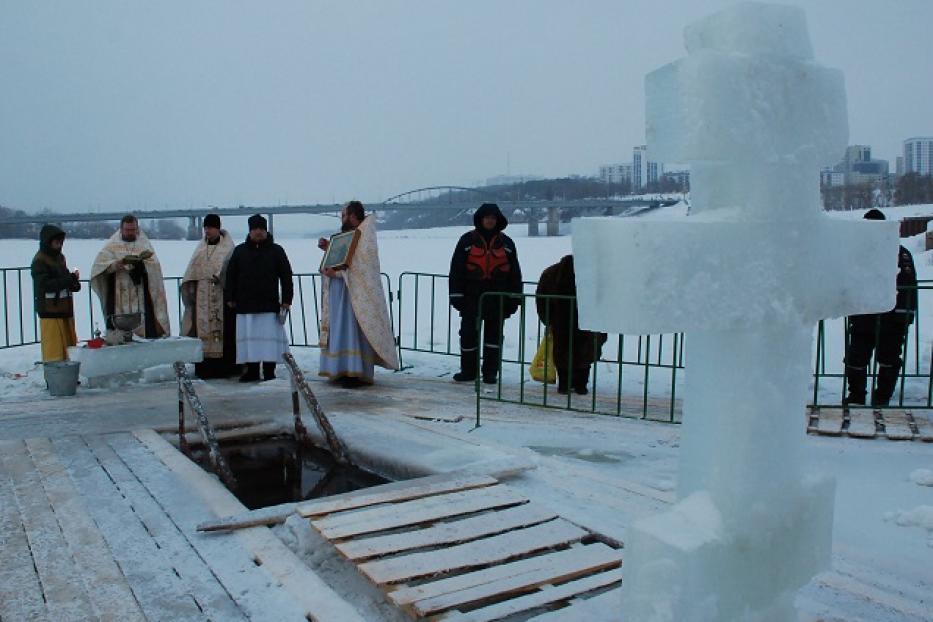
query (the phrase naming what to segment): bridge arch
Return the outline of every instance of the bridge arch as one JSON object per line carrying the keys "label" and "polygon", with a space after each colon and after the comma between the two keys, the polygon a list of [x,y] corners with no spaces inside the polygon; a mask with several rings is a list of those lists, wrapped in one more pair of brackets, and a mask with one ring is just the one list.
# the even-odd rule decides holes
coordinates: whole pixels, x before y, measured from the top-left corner
{"label": "bridge arch", "polygon": [[477,201],[492,202],[501,200],[499,196],[490,192],[474,188],[446,185],[448,186],[434,186],[415,189],[404,192],[385,199],[381,204],[420,202],[429,199],[441,199],[446,194],[448,203],[454,204],[461,203],[472,203]]}

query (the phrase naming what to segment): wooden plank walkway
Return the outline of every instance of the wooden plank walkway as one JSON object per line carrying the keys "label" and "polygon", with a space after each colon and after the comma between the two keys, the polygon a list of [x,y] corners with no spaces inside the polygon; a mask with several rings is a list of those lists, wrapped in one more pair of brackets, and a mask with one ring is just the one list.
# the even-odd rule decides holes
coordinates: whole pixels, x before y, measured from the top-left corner
{"label": "wooden plank walkway", "polygon": [[881,438],[894,441],[912,441],[933,442],[933,428],[927,415],[916,415],[910,410],[891,408],[854,407],[847,409],[836,407],[816,408],[810,411],[807,430],[811,434],[834,436],[847,436],[851,438],[868,439]]}
{"label": "wooden plank walkway", "polygon": [[59,437],[0,442],[0,620],[235,620],[360,621],[359,614],[315,575],[266,528],[250,528],[227,534],[202,534],[195,529],[199,522],[216,519],[220,514],[242,511],[243,507],[208,474],[190,462],[154,432]]}
{"label": "wooden plank walkway", "polygon": [[414,619],[491,621],[568,605],[580,597],[619,587],[621,580],[621,551],[599,540],[598,536],[563,519],[491,477],[480,479],[450,474],[394,483],[336,496],[299,506],[298,512],[349,561]]}

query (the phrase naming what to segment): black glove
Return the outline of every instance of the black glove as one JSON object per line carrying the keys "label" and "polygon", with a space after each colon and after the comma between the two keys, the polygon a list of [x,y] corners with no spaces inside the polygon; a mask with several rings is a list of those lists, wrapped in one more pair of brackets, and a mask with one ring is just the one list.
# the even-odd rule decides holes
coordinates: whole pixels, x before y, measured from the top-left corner
{"label": "black glove", "polygon": [[465,297],[462,295],[451,295],[449,298],[450,306],[462,313],[464,307]]}

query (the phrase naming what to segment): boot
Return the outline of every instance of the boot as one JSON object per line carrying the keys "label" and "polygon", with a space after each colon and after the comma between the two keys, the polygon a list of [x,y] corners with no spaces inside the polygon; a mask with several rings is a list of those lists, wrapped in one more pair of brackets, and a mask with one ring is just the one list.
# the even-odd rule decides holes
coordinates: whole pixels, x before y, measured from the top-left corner
{"label": "boot", "polygon": [[465,351],[461,350],[461,371],[457,373],[453,376],[454,381],[459,382],[470,382],[475,381],[477,373],[478,361],[478,350],[475,349],[470,351]]}
{"label": "boot", "polygon": [[263,381],[267,381],[272,380],[276,378],[275,372],[276,366],[276,362],[262,362],[263,377]]}
{"label": "boot", "polygon": [[246,369],[239,379],[241,383],[260,381],[259,370],[260,365],[257,361],[253,363],[246,363]]}
{"label": "boot", "polygon": [[498,376],[499,354],[499,349],[486,347],[484,353],[482,364],[482,375],[483,383],[488,384],[496,384]]}
{"label": "boot", "polygon": [[844,405],[857,404],[864,405],[866,400],[867,370],[865,367],[853,367],[846,364],[845,371],[848,388],[848,395],[843,401]]}
{"label": "boot", "polygon": [[871,406],[887,406],[892,398],[897,383],[899,371],[899,366],[879,364],[877,379],[875,389],[872,394]]}
{"label": "boot", "polygon": [[588,394],[588,388],[587,388],[589,372],[589,367],[585,368],[575,369],[573,373],[573,377],[572,381],[574,392],[579,395],[584,395]]}

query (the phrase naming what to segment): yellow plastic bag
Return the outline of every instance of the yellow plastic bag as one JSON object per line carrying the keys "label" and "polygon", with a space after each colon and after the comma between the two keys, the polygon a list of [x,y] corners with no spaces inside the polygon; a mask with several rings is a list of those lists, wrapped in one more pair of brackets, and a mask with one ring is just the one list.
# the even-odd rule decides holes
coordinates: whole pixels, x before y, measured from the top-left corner
{"label": "yellow plastic bag", "polygon": [[533,359],[530,372],[532,379],[548,384],[556,382],[556,367],[554,361],[554,341],[550,330],[548,330],[544,338],[539,345],[538,349]]}

